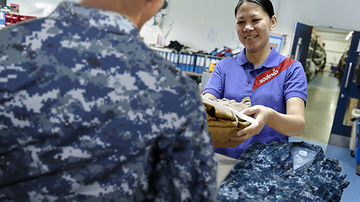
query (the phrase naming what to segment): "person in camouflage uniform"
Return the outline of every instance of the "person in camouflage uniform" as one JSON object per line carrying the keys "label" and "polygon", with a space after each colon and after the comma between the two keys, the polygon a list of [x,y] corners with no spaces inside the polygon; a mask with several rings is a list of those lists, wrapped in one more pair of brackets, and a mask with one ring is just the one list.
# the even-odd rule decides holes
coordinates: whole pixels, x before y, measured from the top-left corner
{"label": "person in camouflage uniform", "polygon": [[196,83],[167,61],[147,47],[139,36],[139,28],[161,8],[164,0],[140,0],[136,1],[120,0],[83,0],[78,4],[64,1],[47,17],[9,26],[0,31],[0,190],[0,201],[213,201],[216,194],[216,162],[211,139],[207,129],[206,115]]}

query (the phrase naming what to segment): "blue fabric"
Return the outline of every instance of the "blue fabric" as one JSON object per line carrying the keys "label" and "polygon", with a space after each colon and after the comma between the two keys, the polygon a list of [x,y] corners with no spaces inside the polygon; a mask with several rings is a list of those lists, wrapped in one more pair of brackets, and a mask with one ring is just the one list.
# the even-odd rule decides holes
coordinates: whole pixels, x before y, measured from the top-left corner
{"label": "blue fabric", "polygon": [[[214,95],[219,99],[224,98],[233,99],[239,102],[246,97],[250,97],[252,106],[257,105],[262,105],[273,109],[280,113],[286,113],[286,101],[292,97],[298,97],[302,99],[306,102],[307,94],[307,82],[304,70],[300,62],[296,61],[280,73],[275,70],[286,57],[281,55],[272,48],[271,52],[265,62],[259,67],[255,69],[253,64],[247,60],[244,49],[240,55],[224,59],[217,64],[208,82],[205,86],[203,93],[210,93]],[[234,148],[215,148],[215,152],[235,158],[239,158],[242,152],[253,142],[258,142],[269,143],[273,141],[288,142],[288,137],[281,134],[272,128],[265,126],[261,132]],[[265,81],[255,89],[256,82]],[[270,73],[261,74],[270,70]]]}
{"label": "blue fabric", "polygon": [[0,33],[0,201],[182,201],[213,201],[216,194],[216,161],[210,136],[207,129],[206,114],[196,83],[169,62],[147,47],[140,37],[138,28],[126,17],[117,13],[91,8],[68,2],[62,2],[50,16],[24,22],[4,28]]}
{"label": "blue fabric", "polygon": [[[337,166],[339,161],[335,159],[326,158],[321,147],[303,142],[281,143],[277,142],[273,142],[269,144],[255,142],[248,147],[240,157],[235,165],[218,189],[217,199],[222,202],[249,201],[275,201],[279,202],[296,201],[338,201],[341,197],[343,190],[350,184],[345,179],[346,175],[341,172],[341,168]],[[307,161],[303,161],[302,157],[309,157]],[[297,163],[300,166],[294,167]]]}

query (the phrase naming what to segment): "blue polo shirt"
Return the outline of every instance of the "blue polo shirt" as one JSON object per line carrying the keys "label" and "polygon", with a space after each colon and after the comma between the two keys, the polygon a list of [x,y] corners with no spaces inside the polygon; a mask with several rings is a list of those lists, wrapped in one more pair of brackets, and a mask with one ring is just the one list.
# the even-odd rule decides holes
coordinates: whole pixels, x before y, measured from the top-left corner
{"label": "blue polo shirt", "polygon": [[[222,60],[218,63],[204,89],[203,93],[211,93],[220,99],[222,98],[233,99],[239,102],[246,97],[250,97],[252,106],[257,105],[262,105],[271,108],[280,113],[286,113],[286,101],[292,97],[298,97],[302,99],[306,102],[307,94],[307,82],[304,70],[300,62],[287,58],[279,54],[276,50],[272,48],[271,52],[265,62],[257,68],[246,58],[245,49],[238,56],[226,58]],[[288,137],[267,126],[265,126],[261,132],[234,148],[215,148],[215,152],[229,156],[237,159],[241,154],[251,143],[256,142],[269,143],[273,141],[288,142]]]}

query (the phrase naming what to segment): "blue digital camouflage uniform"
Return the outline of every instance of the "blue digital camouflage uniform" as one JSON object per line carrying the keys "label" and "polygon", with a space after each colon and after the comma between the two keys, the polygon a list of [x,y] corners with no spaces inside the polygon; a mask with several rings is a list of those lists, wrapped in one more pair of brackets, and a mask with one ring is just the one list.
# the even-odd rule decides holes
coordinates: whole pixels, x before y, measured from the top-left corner
{"label": "blue digital camouflage uniform", "polygon": [[140,38],[138,28],[125,17],[116,13],[89,8],[63,1],[49,17],[38,19],[7,27],[0,31],[0,201],[213,201],[216,194],[216,161],[211,140],[207,130],[206,115],[196,83],[178,69],[148,48]]}
{"label": "blue digital camouflage uniform", "polygon": [[217,196],[220,202],[251,201],[257,202],[262,201],[287,202],[290,201],[295,202],[322,201],[340,201],[343,190],[350,184],[345,179],[346,175],[341,172],[341,167],[338,167],[339,160],[326,158],[321,147],[303,142],[281,143],[277,142],[273,142],[269,144],[255,142],[248,147],[240,157],[234,167],[229,173],[219,188]]}

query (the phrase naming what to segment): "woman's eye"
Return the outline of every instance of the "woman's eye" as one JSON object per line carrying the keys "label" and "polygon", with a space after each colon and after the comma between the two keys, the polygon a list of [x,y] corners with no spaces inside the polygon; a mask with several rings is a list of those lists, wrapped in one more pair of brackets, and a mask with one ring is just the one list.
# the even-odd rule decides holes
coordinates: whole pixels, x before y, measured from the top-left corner
{"label": "woman's eye", "polygon": [[238,21],[237,24],[243,24],[245,22],[243,21]]}

